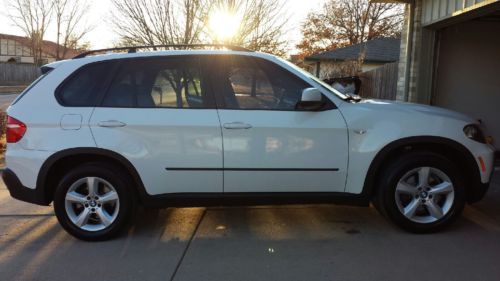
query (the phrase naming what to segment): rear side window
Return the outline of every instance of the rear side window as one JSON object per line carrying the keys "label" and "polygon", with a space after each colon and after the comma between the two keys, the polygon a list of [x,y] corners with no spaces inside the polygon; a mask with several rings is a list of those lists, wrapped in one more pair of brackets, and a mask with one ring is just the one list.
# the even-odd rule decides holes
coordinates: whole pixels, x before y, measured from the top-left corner
{"label": "rear side window", "polygon": [[56,97],[61,104],[65,106],[76,106],[81,107],[92,106],[96,106],[101,92],[108,76],[112,72],[113,62],[103,62],[88,65],[76,71],[75,74],[71,75],[69,79],[64,82],[56,92]]}
{"label": "rear side window", "polygon": [[123,107],[146,108],[215,108],[214,101],[210,95],[200,68],[198,59],[195,57],[174,57],[170,58],[138,59],[123,62],[106,94],[102,104],[103,107]]}

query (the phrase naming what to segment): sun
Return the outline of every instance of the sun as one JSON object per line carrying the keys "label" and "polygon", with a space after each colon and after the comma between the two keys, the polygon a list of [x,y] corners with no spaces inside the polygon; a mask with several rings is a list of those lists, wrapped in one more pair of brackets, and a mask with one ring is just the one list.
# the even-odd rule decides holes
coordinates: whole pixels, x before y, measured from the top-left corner
{"label": "sun", "polygon": [[238,31],[240,27],[240,20],[237,15],[226,10],[214,10],[210,15],[209,22],[209,26],[211,31],[216,38],[217,39],[223,41],[227,41],[234,37]]}

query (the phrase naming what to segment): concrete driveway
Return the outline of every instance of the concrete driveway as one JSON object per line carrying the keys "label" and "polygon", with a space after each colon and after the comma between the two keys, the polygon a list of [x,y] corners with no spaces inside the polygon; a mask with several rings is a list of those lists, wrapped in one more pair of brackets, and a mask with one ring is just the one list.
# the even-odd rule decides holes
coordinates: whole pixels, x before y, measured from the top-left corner
{"label": "concrete driveway", "polygon": [[111,241],[95,243],[82,242],[71,237],[60,228],[51,208],[35,206],[11,199],[4,185],[0,185],[0,280],[222,280],[500,280],[500,175],[498,171],[489,194],[482,202],[466,208],[464,215],[455,225],[445,232],[429,235],[415,235],[400,231],[385,220],[372,208],[319,205],[306,206],[302,205],[234,208],[189,208],[141,211],[138,222],[126,235]]}

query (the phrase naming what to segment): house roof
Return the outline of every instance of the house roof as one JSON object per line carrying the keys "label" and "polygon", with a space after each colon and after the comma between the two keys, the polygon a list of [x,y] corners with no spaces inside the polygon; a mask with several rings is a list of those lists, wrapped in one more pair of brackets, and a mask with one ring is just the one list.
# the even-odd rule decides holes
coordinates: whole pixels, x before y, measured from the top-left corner
{"label": "house roof", "polygon": [[[54,42],[46,40],[43,41],[42,52],[45,54],[55,58],[56,56],[57,48],[57,44]],[[6,34],[1,34],[0,32],[0,39],[4,39],[11,40],[15,41],[24,46],[29,47],[30,47],[30,40],[26,37],[19,36]],[[66,55],[64,59],[72,58],[73,57],[79,54],[79,51],[72,49],[67,49]],[[63,47],[61,45],[61,53]]]}
{"label": "house roof", "polygon": [[362,43],[356,44],[341,48],[338,48],[334,50],[321,53],[307,57],[306,60],[312,60],[316,61],[321,60],[339,60],[341,61],[359,58],[360,54],[365,53],[364,62],[393,62],[399,60],[400,50],[400,44],[401,40],[398,38],[378,38]]}

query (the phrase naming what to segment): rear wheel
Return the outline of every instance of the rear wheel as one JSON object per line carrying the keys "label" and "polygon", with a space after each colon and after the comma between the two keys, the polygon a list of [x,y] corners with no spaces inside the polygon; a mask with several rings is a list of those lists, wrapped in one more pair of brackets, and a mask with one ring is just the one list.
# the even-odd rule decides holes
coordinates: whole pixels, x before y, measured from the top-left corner
{"label": "rear wheel", "polygon": [[115,236],[126,227],[133,213],[135,205],[131,195],[132,191],[128,183],[127,176],[118,169],[109,165],[105,165],[100,163],[90,163],[77,167],[66,175],[60,182],[56,190],[54,198],[54,207],[56,215],[60,223],[67,232],[80,239],[92,241],[99,240],[105,240]]}
{"label": "rear wheel", "polygon": [[454,164],[449,160],[438,154],[427,152],[412,152],[401,157],[388,166],[379,181],[380,185],[377,198],[378,209],[404,230],[415,232],[432,232],[437,231],[456,220],[464,208],[465,202],[465,197],[463,180]]}

